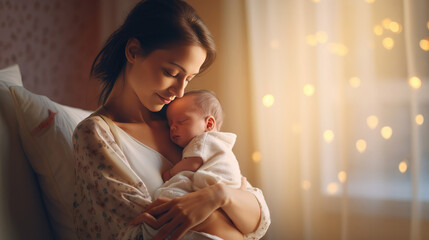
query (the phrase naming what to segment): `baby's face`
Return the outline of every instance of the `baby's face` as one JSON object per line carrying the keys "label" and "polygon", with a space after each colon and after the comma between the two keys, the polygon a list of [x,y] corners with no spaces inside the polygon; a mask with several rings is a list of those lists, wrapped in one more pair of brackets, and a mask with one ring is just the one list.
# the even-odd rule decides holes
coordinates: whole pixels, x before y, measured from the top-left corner
{"label": "baby's face", "polygon": [[204,118],[195,106],[193,99],[193,95],[189,96],[185,96],[179,99],[174,100],[168,107],[167,111],[167,115],[168,121],[170,128],[170,137],[173,142],[181,147],[185,147],[194,137],[203,133],[207,130],[206,122]]}

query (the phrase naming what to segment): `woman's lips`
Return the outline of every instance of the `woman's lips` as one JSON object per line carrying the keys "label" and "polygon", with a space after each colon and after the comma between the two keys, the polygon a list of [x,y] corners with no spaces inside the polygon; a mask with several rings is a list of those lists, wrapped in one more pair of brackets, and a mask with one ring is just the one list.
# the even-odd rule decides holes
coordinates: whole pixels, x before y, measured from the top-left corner
{"label": "woman's lips", "polygon": [[158,96],[164,104],[169,104],[173,99],[174,101],[174,97],[170,97],[166,98],[161,96],[162,95],[157,94]]}

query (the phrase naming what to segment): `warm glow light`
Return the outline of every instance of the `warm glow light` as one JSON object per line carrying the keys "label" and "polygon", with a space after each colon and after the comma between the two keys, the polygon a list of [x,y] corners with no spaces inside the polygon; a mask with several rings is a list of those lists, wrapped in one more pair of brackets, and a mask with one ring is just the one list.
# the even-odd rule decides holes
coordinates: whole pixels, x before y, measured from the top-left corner
{"label": "warm glow light", "polygon": [[345,171],[340,171],[338,174],[338,178],[341,183],[342,183],[346,182],[347,178],[347,175]]}
{"label": "warm glow light", "polygon": [[382,22],[382,24],[385,29],[389,29],[390,23],[392,22],[390,18],[385,18]]}
{"label": "warm glow light", "polygon": [[422,125],[424,122],[424,116],[422,114],[418,114],[415,118],[415,120],[418,125]]}
{"label": "warm glow light", "polygon": [[393,132],[391,127],[387,126],[383,127],[381,130],[381,134],[384,139],[390,139],[392,135]]}
{"label": "warm glow light", "polygon": [[332,195],[338,192],[339,188],[338,184],[334,182],[330,183],[329,183],[327,187],[327,189],[328,193]]}
{"label": "warm glow light", "polygon": [[357,77],[352,77],[351,79],[350,77],[349,84],[354,88],[358,88],[360,86],[361,82],[361,80]]}
{"label": "warm glow light", "polygon": [[429,51],[429,38],[425,39],[420,40],[419,44],[422,50],[427,51]]}
{"label": "warm glow light", "polygon": [[377,116],[372,115],[368,117],[367,118],[367,124],[370,129],[375,129],[377,126],[379,121]]}
{"label": "warm glow light", "polygon": [[356,143],[356,147],[359,152],[362,153],[366,150],[367,144],[365,140],[360,139],[360,141],[359,139]]}
{"label": "warm glow light", "polygon": [[315,87],[311,84],[307,84],[303,87],[303,91],[306,96],[311,96],[313,95],[315,91]]}
{"label": "warm glow light", "polygon": [[375,2],[375,0],[366,0],[367,3],[371,3],[370,4]]}
{"label": "warm glow light", "polygon": [[336,43],[331,43],[329,47],[331,52],[340,56],[344,56],[348,53],[348,49],[345,45]]}
{"label": "warm glow light", "polygon": [[420,88],[422,83],[421,84],[421,80],[418,77],[414,76],[410,78],[408,82],[410,87],[412,87],[414,89],[418,89]]}
{"label": "warm glow light", "polygon": [[429,29],[429,22],[428,20],[427,25],[428,31]]}
{"label": "warm glow light", "polygon": [[377,26],[374,26],[373,30],[374,32],[377,36],[381,36],[383,33],[383,28],[379,25],[375,25]]}
{"label": "warm glow light", "polygon": [[398,166],[398,168],[401,173],[405,173],[407,171],[408,165],[406,160],[404,160],[400,162]]}
{"label": "warm glow light", "polygon": [[270,43],[270,46],[274,49],[278,49],[280,45],[279,41],[275,39],[276,40],[272,40]]}
{"label": "warm glow light", "polygon": [[263,102],[264,106],[269,107],[271,107],[274,103],[274,97],[270,94],[268,94],[263,97]]}
{"label": "warm glow light", "polygon": [[320,31],[316,33],[316,37],[319,43],[325,43],[327,41],[328,37],[327,33],[322,31]]}
{"label": "warm glow light", "polygon": [[325,141],[328,143],[332,142],[334,138],[334,134],[332,130],[325,130],[323,136]]}
{"label": "warm glow light", "polygon": [[252,154],[252,158],[253,162],[258,163],[260,162],[261,158],[261,153],[259,152],[255,152]]}
{"label": "warm glow light", "polygon": [[316,36],[314,35],[308,35],[306,38],[307,44],[311,46],[315,46],[317,45],[317,41],[318,41]]}
{"label": "warm glow light", "polygon": [[383,39],[382,43],[384,47],[388,50],[391,50],[393,48],[394,44],[394,40],[392,38],[388,37],[387,37]]}
{"label": "warm glow light", "polygon": [[311,0],[316,3],[320,2],[320,0]]}
{"label": "warm glow light", "polygon": [[302,183],[302,188],[305,190],[307,190],[311,188],[311,182],[307,180],[304,180]]}
{"label": "warm glow light", "polygon": [[396,22],[392,21],[389,25],[389,29],[393,32],[395,33],[399,33],[400,29],[400,24]]}
{"label": "warm glow light", "polygon": [[301,127],[299,123],[296,123],[292,125],[292,129],[293,133],[298,134],[301,132]]}

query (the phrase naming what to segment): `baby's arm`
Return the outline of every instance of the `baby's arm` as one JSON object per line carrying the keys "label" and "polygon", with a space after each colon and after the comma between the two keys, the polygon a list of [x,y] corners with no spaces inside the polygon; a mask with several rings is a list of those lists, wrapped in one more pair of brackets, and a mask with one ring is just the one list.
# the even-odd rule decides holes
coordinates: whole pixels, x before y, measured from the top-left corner
{"label": "baby's arm", "polygon": [[183,159],[175,165],[171,169],[164,172],[162,176],[163,180],[166,181],[170,179],[173,176],[182,171],[192,171],[194,172],[199,169],[200,166],[202,165],[203,161],[201,157],[186,157]]}

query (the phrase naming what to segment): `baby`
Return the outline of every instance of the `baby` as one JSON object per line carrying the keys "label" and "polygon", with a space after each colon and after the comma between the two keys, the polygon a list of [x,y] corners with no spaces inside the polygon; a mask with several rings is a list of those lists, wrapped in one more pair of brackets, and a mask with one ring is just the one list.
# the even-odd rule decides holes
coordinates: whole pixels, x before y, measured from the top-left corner
{"label": "baby", "polygon": [[[170,138],[174,143],[183,148],[182,156],[182,160],[176,164],[169,170],[165,171],[162,176],[165,182],[154,194],[155,198],[166,197],[171,199],[206,187],[220,182],[228,185],[234,188],[240,188],[242,175],[236,158],[232,150],[234,144],[236,139],[236,135],[232,133],[219,132],[223,119],[223,112],[220,102],[212,92],[205,90],[195,90],[186,93],[183,97],[172,102],[167,109],[167,116],[170,129]],[[237,239],[237,237],[228,237],[208,229],[207,232],[203,227],[202,231],[228,239]]]}

